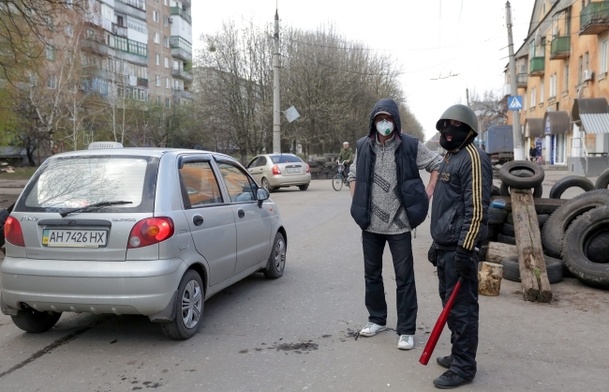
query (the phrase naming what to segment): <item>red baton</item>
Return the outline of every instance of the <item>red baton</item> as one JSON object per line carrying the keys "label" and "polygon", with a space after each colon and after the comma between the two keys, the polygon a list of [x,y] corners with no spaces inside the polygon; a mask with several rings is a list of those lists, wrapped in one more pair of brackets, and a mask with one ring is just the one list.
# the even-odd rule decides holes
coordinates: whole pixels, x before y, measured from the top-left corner
{"label": "red baton", "polygon": [[439,316],[431,333],[428,341],[424,349],[419,361],[422,365],[427,365],[428,362],[443,330],[457,294],[461,286],[462,278],[460,277],[454,287],[452,293],[442,311]]}

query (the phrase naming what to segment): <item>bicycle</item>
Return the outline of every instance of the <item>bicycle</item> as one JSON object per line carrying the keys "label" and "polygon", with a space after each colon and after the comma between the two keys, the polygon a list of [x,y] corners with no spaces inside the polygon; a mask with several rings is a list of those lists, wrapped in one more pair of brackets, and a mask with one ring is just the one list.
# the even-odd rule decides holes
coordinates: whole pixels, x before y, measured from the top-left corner
{"label": "bicycle", "polygon": [[348,181],[347,180],[347,176],[345,172],[345,161],[342,161],[344,162],[338,164],[338,172],[332,179],[332,185],[335,191],[339,191],[342,189],[343,185],[349,187]]}

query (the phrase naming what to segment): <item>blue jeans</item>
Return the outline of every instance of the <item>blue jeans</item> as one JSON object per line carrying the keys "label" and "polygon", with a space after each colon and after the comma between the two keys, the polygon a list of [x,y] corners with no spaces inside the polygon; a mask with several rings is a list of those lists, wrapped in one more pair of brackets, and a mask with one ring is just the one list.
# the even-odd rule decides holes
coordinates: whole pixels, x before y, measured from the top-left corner
{"label": "blue jeans", "polygon": [[383,264],[382,258],[386,243],[388,243],[392,256],[396,283],[397,335],[414,335],[416,330],[416,319],[418,307],[414,275],[411,236],[410,232],[394,235],[377,234],[363,231],[362,238],[364,261],[365,285],[365,304],[369,313],[369,321],[379,325],[386,325],[387,315],[387,305],[385,297],[385,292],[382,274]]}

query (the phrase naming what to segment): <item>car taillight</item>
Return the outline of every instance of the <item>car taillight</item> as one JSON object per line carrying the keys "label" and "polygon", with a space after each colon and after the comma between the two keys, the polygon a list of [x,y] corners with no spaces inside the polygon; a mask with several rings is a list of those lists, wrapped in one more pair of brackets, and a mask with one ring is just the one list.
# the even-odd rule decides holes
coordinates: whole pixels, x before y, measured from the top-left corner
{"label": "car taillight", "polygon": [[308,164],[305,163],[306,167],[305,165],[306,169],[306,172],[309,173],[310,172],[310,168]]}
{"label": "car taillight", "polygon": [[275,175],[280,175],[281,173],[281,171],[277,165],[274,165],[272,168],[272,174]]}
{"label": "car taillight", "polygon": [[4,232],[5,240],[13,245],[17,246],[24,247],[25,245],[22,229],[20,224],[18,220],[11,216],[6,219],[4,226]]}
{"label": "car taillight", "polygon": [[174,225],[172,219],[165,217],[157,217],[153,218],[146,218],[136,223],[130,232],[128,244],[128,248],[139,248],[162,242],[174,234]]}

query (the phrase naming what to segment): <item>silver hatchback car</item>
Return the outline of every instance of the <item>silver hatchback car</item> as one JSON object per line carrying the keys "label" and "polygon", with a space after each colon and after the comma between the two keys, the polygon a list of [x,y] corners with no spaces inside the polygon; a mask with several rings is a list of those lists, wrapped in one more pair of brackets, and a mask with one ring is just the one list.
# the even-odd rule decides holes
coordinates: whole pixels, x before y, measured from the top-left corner
{"label": "silver hatchback car", "polygon": [[77,151],[55,155],[44,162],[23,190],[5,224],[6,255],[0,266],[0,303],[2,312],[10,316],[18,327],[28,332],[44,332],[53,327],[63,312],[79,312],[147,315],[151,321],[160,322],[166,337],[187,340],[199,330],[205,300],[230,285],[256,272],[262,272],[269,279],[282,277],[286,260],[287,238],[278,208],[272,201],[267,190],[258,186],[242,165],[230,156],[207,151],[153,148],[111,148]]}
{"label": "silver hatchback car", "polygon": [[301,191],[307,190],[311,181],[310,166],[298,156],[294,154],[284,153],[278,153],[276,154],[265,154],[256,156],[248,163],[247,168],[249,172],[263,188],[273,191],[282,187],[298,186]]}

